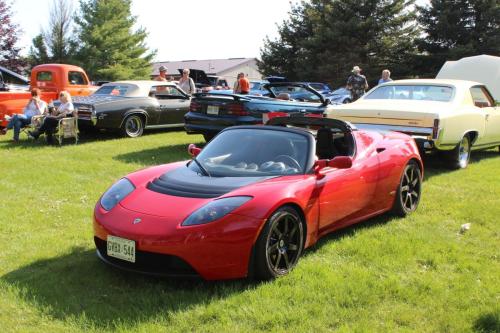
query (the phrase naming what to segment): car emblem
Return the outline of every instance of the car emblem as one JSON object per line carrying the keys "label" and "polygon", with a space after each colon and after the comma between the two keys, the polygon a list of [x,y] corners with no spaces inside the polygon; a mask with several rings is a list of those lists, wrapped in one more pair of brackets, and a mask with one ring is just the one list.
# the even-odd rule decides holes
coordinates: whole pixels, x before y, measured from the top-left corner
{"label": "car emblem", "polygon": [[141,218],[136,218],[133,220],[133,224],[137,224],[141,222],[142,221]]}

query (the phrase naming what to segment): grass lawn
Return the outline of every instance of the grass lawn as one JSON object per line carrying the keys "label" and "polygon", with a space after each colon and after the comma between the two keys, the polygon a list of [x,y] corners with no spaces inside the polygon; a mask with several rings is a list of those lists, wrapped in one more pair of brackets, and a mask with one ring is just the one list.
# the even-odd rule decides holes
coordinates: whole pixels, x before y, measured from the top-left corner
{"label": "grass lawn", "polygon": [[[192,142],[202,143],[202,136],[189,136],[180,131],[150,133],[138,139],[123,139],[111,136],[84,139],[79,145],[67,144],[60,148],[27,141],[17,145],[10,142],[11,135],[0,137],[0,296],[0,332],[191,332],[328,332],[500,332],[500,155],[496,149],[475,154],[468,169],[450,172],[431,160],[427,169],[421,205],[416,213],[404,219],[382,216],[326,237],[305,253],[295,270],[288,276],[265,283],[242,281],[210,282],[153,278],[121,272],[100,262],[95,255],[91,222],[94,204],[111,183],[129,172],[151,165],[187,159],[186,146]],[[473,224],[468,232],[459,234],[460,226],[465,223]]]}

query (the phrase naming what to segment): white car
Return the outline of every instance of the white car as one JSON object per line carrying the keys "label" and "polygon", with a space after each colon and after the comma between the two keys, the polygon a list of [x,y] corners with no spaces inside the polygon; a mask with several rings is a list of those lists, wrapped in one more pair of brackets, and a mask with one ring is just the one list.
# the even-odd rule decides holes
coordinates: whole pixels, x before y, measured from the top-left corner
{"label": "white car", "polygon": [[486,86],[476,82],[461,80],[418,79],[414,80],[401,80],[383,84],[372,89],[360,99],[352,104],[329,106],[325,112],[326,117],[345,120],[353,123],[360,127],[403,132],[414,137],[421,151],[434,149],[444,152],[451,167],[456,168],[465,168],[468,164],[471,150],[477,150],[500,146],[500,110]]}

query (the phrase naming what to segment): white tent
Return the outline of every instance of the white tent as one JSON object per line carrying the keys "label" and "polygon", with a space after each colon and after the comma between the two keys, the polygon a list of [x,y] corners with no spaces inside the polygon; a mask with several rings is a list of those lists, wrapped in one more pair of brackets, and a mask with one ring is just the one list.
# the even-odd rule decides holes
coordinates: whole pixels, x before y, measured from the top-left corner
{"label": "white tent", "polygon": [[447,61],[436,76],[437,79],[457,79],[474,81],[482,83],[486,85],[488,89],[492,94],[496,101],[500,101],[500,57],[485,55],[478,55],[480,56],[475,56],[463,58],[457,61]]}

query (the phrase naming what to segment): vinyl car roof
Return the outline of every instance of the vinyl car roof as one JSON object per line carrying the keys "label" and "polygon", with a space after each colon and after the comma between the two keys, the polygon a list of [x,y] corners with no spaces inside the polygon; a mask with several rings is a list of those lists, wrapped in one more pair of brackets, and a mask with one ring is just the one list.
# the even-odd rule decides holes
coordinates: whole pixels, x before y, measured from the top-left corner
{"label": "vinyl car roof", "polygon": [[171,82],[165,81],[143,80],[138,81],[119,81],[107,83],[102,86],[124,85],[129,86],[126,97],[148,97],[151,87],[156,86],[161,86],[176,87],[176,84]]}

